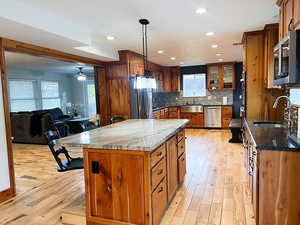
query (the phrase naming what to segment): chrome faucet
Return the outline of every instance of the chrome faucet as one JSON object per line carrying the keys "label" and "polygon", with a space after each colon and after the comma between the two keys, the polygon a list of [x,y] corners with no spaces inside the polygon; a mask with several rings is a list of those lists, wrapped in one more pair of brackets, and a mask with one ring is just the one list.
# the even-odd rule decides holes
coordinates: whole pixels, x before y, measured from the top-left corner
{"label": "chrome faucet", "polygon": [[292,106],[290,98],[287,96],[280,96],[278,97],[277,97],[273,105],[274,110],[276,108],[277,108],[280,98],[281,99],[285,98],[287,100],[288,116],[288,127],[290,128],[292,127],[291,112],[291,106]]}

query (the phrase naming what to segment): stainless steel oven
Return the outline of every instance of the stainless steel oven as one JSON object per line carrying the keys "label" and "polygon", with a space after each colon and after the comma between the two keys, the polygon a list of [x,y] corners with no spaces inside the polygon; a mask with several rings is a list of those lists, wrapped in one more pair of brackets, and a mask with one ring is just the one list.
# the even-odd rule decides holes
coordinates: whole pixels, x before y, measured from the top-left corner
{"label": "stainless steel oven", "polygon": [[288,35],[281,41],[279,43],[274,49],[274,84],[277,85],[291,85],[291,86],[295,85],[300,86],[300,30],[295,30],[293,31],[289,31]]}

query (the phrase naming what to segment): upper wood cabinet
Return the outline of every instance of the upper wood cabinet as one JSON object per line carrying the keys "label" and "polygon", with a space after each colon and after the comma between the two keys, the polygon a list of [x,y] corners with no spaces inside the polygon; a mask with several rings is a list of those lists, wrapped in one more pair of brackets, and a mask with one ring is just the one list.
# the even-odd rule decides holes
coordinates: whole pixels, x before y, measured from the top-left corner
{"label": "upper wood cabinet", "polygon": [[208,65],[207,86],[208,89],[213,91],[214,90],[234,90],[235,88],[235,71],[234,62],[230,62],[226,63],[220,63],[210,64]]}
{"label": "upper wood cabinet", "polygon": [[279,21],[280,26],[279,29],[279,38],[280,40],[284,38],[287,34],[290,29],[300,29],[300,1],[298,0],[277,0],[277,3],[280,8]]}
{"label": "upper wood cabinet", "polygon": [[279,25],[277,24],[270,24],[265,26],[265,44],[264,48],[265,50],[264,59],[265,57],[264,63],[264,73],[265,77],[264,81],[264,85],[267,89],[280,88],[279,86],[275,86],[274,83],[274,48],[278,41]]}
{"label": "upper wood cabinet", "polygon": [[179,92],[180,90],[180,67],[164,67],[163,72],[163,92]]}

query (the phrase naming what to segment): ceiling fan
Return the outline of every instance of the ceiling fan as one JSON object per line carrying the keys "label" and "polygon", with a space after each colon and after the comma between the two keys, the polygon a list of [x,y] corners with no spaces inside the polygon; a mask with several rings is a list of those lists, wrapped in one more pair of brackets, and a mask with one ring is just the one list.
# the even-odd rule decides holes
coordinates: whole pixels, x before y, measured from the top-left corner
{"label": "ceiling fan", "polygon": [[86,76],[83,72],[82,69],[83,71],[83,67],[79,67],[76,69],[80,69],[79,70],[77,74],[77,80],[80,81],[85,81],[86,80]]}

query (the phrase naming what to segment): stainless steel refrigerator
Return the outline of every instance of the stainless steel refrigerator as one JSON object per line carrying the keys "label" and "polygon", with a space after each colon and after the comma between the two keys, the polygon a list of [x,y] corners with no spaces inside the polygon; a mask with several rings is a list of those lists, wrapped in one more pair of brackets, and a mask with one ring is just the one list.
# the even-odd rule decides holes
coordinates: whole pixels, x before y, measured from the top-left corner
{"label": "stainless steel refrigerator", "polygon": [[152,118],[152,89],[148,88],[147,90],[146,88],[140,89],[136,89],[136,79],[137,78],[133,77],[129,79],[130,92],[131,108],[131,118],[134,119],[148,119]]}

